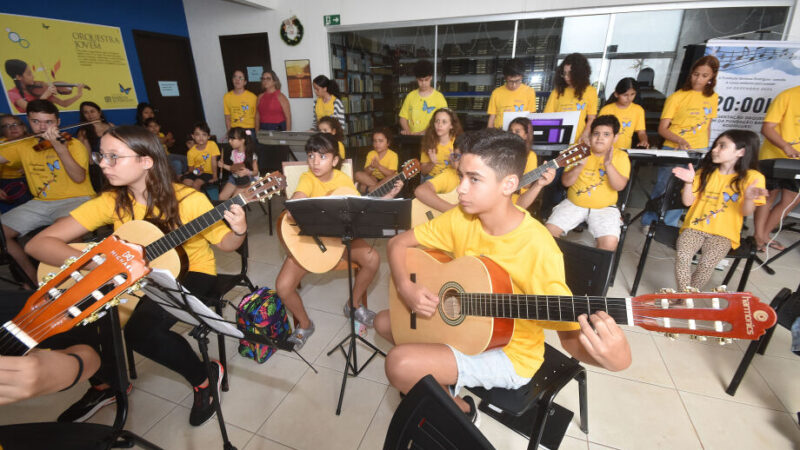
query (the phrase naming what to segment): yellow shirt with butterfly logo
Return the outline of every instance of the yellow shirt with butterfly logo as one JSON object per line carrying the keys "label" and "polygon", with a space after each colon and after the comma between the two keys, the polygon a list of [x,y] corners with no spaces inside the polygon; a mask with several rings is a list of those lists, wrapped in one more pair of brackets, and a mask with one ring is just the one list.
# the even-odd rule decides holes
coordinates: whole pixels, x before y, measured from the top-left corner
{"label": "yellow shirt with butterfly logo", "polygon": [[210,174],[214,173],[215,169],[212,165],[212,157],[217,156],[219,159],[220,153],[219,148],[215,142],[209,140],[203,150],[199,150],[196,145],[192,146],[187,152],[187,163],[190,169],[194,167],[202,167],[203,173]]}
{"label": "yellow shirt with butterfly logo", "polygon": [[[457,206],[438,217],[414,228],[414,236],[422,246],[447,252],[456,258],[464,256],[486,256],[501,267],[510,277],[514,293],[544,295],[571,295],[565,280],[563,256],[554,239],[542,224],[521,208],[516,208],[525,214],[523,220],[514,230],[499,236],[491,235],[484,230],[481,221],[477,216],[464,213],[461,208]],[[576,322],[560,322],[514,319],[514,333],[509,343],[502,349],[511,361],[517,374],[523,377],[532,377],[542,364],[544,348],[544,328],[566,331],[580,329]]]}
{"label": "yellow shirt with butterfly logo", "polygon": [[255,119],[257,104],[257,96],[246,89],[242,94],[237,94],[233,91],[228,92],[223,96],[224,115],[230,116],[230,121],[231,127],[255,128]]}
{"label": "yellow shirt with butterfly logo", "polygon": [[[576,182],[568,188],[567,197],[575,205],[580,207],[598,209],[616,205],[618,197],[618,192],[612,188],[605,173],[604,162],[604,157],[593,153],[586,158],[586,162]],[[623,177],[630,177],[630,161],[627,153],[620,150],[613,150],[612,165]],[[578,165],[567,170],[580,170]]]}
{"label": "yellow shirt with butterfly logo", "polygon": [[645,130],[645,118],[644,109],[638,104],[632,103],[626,108],[620,108],[617,103],[608,103],[600,111],[598,116],[607,115],[613,115],[620,121],[620,130],[614,148],[617,149],[631,149],[633,133]]}
{"label": "yellow shirt with butterfly logo", "polygon": [[[700,91],[690,90],[678,90],[666,99],[662,112],[661,119],[671,119],[669,130],[685,139],[690,145],[691,150],[709,148],[710,126],[712,119],[717,117],[718,105],[718,95],[715,93],[707,97]],[[678,144],[670,140],[665,140],[664,147],[678,148]]]}
{"label": "yellow shirt with butterfly logo", "polygon": [[[795,150],[800,151],[800,85],[786,90],[777,95],[768,108],[764,121],[777,124],[776,130],[786,142],[791,144]],[[773,144],[765,137],[760,150],[759,159],[770,159],[789,158],[784,151]]]}
{"label": "yellow shirt with butterfly logo", "polygon": [[[436,157],[437,161],[435,165],[427,175],[434,177],[442,173],[449,165],[449,158],[450,154],[453,150],[454,138],[446,144],[437,144],[436,151]],[[423,150],[420,156],[420,163],[430,163],[431,161],[427,151]]]}
{"label": "yellow shirt with butterfly logo", "polygon": [[520,112],[525,111],[532,112],[536,112],[536,93],[534,89],[527,85],[521,85],[516,89],[512,91],[504,85],[494,89],[490,98],[486,114],[495,115],[494,128],[503,128],[503,118],[505,112]]}
{"label": "yellow shirt with butterfly logo", "polygon": [[[11,162],[0,165],[0,179],[12,179],[21,178],[25,175],[18,160],[18,157],[11,157],[18,162],[12,164]],[[9,145],[1,147],[0,148],[6,147],[13,148],[17,144],[9,144]],[[5,138],[0,138],[0,143],[4,143],[8,140]],[[11,152],[15,152],[15,150],[8,150]],[[6,158],[10,161],[12,158]]]}
{"label": "yellow shirt with butterfly logo", "polygon": [[[388,169],[396,172],[398,169],[399,158],[396,152],[392,151],[391,149],[387,149],[383,157],[379,159],[379,164]],[[372,160],[378,156],[377,150],[371,150],[366,157],[364,169],[369,171]],[[384,174],[376,168],[371,170],[370,174],[378,180],[381,180],[385,178]]]}
{"label": "yellow shirt with butterfly logo", "polygon": [[331,180],[324,182],[310,171],[302,173],[299,179],[295,192],[302,192],[309,198],[328,196],[333,191],[341,187],[350,188],[353,192],[347,195],[359,195],[352,180],[349,176],[337,169],[333,169]]}
{"label": "yellow shirt with butterfly logo", "polygon": [[[86,229],[91,231],[105,225],[112,225],[115,230],[125,223],[135,220],[141,220],[145,218],[146,207],[132,199],[133,211],[133,218],[126,214],[120,217],[115,213],[116,193],[107,191],[95,198],[84,203],[69,214]],[[218,244],[231,229],[222,221],[218,221],[186,241],[181,246],[185,252],[188,260],[188,271],[205,273],[211,275],[217,275],[214,254],[209,244]],[[172,183],[178,202],[178,212],[181,222],[185,225],[213,208],[212,204],[205,195],[185,185]],[[157,207],[153,214],[158,215]]]}
{"label": "yellow shirt with butterfly logo", "polygon": [[[716,168],[709,178],[703,192],[699,192],[702,170],[697,172],[694,179],[692,188],[695,195],[694,202],[687,212],[681,231],[689,228],[711,234],[728,238],[731,242],[732,249],[738,248],[740,244],[740,236],[744,218],[741,211],[744,200],[744,190],[755,180],[755,187],[765,188],[765,177],[759,172],[755,170],[748,170],[746,177],[736,190],[731,184],[736,174],[721,175]],[[767,202],[763,196],[753,200],[756,206],[762,205]]]}
{"label": "yellow shirt with butterfly logo", "polygon": [[437,109],[449,107],[443,95],[438,90],[433,90],[427,97],[423,97],[419,94],[419,90],[415,89],[408,94],[404,100],[398,116],[404,118],[408,121],[410,132],[416,133],[425,131],[434,113]]}
{"label": "yellow shirt with butterfly logo", "polygon": [[81,142],[77,139],[72,139],[66,143],[70,154],[77,164],[87,172],[82,182],[76,183],[68,175],[61,159],[53,148],[37,151],[32,148],[36,140],[28,140],[0,148],[0,155],[12,164],[21,165],[24,171],[27,183],[31,193],[35,199],[46,201],[96,195],[88,175],[89,153]]}
{"label": "yellow shirt with butterfly logo", "polygon": [[589,85],[585,90],[580,99],[576,98],[574,88],[570,87],[565,88],[564,93],[560,96],[555,89],[551,92],[543,112],[547,113],[554,112],[580,111],[580,115],[573,143],[578,141],[585,128],[588,115],[597,115],[598,107],[598,96],[595,87]]}

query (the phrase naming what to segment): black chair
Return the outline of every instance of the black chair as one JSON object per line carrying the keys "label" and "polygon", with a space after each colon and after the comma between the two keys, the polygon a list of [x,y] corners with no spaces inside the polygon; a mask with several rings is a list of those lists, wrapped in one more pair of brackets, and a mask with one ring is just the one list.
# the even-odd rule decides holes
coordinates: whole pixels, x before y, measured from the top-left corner
{"label": "black chair", "polygon": [[726,390],[727,394],[734,396],[744,376],[756,353],[763,355],[775,330],[778,325],[782,326],[787,329],[791,329],[792,324],[800,315],[800,285],[797,291],[793,293],[787,288],[782,288],[769,304],[775,311],[778,317],[776,325],[767,330],[763,336],[757,340],[750,343],[731,381]]}
{"label": "black chair", "polygon": [[33,280],[31,280],[19,264],[8,252],[5,235],[2,231],[2,223],[0,220],[0,265],[8,265],[12,278],[10,279],[0,275],[0,280],[2,280],[22,288],[25,283],[35,288],[38,284]]}
{"label": "black chair", "polygon": [[56,448],[64,450],[94,450],[136,446],[153,450],[162,450],[158,446],[124,429],[127,416],[128,401],[127,392],[128,380],[125,373],[125,364],[122,340],[122,333],[116,308],[112,308],[98,323],[100,338],[103,379],[107,381],[116,393],[116,416],[112,426],[90,423],[34,423],[0,426],[0,447],[6,449],[47,450]]}
{"label": "black chair", "polygon": [[[540,443],[548,448],[558,448],[574,413],[553,402],[556,396],[571,380],[578,381],[581,431],[588,433],[587,383],[585,370],[576,359],[569,357],[545,343],[544,362],[529,384],[515,390],[495,388],[489,389],[470,387],[470,391],[481,398],[480,410],[529,439],[529,449],[537,449]],[[561,239],[555,239],[564,256],[566,282],[574,295],[605,295],[608,288],[614,253]]]}
{"label": "black chair", "polygon": [[396,410],[389,425],[384,443],[384,450],[423,449],[427,450],[440,449],[456,450],[465,449],[490,449],[494,448],[480,431],[475,427],[435,380],[431,374],[423,378],[409,391]]}
{"label": "black chair", "polygon": [[[635,277],[630,291],[630,295],[636,295],[644,270],[651,243],[654,240],[675,249],[679,234],[680,228],[671,226],[665,224],[665,215],[668,210],[684,208],[681,197],[683,182],[672,176],[669,181],[664,196],[648,201],[646,209],[658,212],[658,218],[650,227],[647,234],[638,265]],[[737,288],[740,293],[745,290],[751,269],[756,257],[757,247],[752,236],[742,239],[738,248],[730,251],[726,257],[735,259],[723,281],[724,286],[730,282],[741,260],[745,258],[746,262]]]}

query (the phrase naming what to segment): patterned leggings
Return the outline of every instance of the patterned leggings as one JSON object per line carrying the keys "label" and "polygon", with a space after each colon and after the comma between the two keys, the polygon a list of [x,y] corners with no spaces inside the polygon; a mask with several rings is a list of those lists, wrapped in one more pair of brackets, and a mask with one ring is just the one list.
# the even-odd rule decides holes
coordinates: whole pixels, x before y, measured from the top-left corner
{"label": "patterned leggings", "polygon": [[[731,242],[728,238],[692,229],[684,229],[677,240],[677,251],[675,271],[678,289],[683,292],[690,286],[701,290],[711,277],[716,266],[727,254],[731,248]],[[693,257],[702,248],[697,268],[692,275],[691,271],[691,265]]]}

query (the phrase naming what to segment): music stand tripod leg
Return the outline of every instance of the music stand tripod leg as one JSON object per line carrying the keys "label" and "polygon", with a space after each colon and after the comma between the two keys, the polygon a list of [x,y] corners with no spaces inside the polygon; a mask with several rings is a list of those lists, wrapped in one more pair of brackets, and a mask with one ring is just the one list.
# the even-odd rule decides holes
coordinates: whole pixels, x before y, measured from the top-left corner
{"label": "music stand tripod leg", "polygon": [[211,330],[205,325],[201,324],[196,327],[188,334],[196,339],[201,353],[204,366],[205,366],[210,389],[215,406],[218,421],[223,441],[223,450],[237,450],[229,440],[223,416],[220,400],[220,393],[217,388],[217,383],[213,381],[211,376],[212,370],[218,370],[212,366],[208,353],[208,346],[209,340],[207,336]]}
{"label": "music stand tripod leg", "polygon": [[[345,357],[345,366],[343,372],[342,382],[336,411],[336,415],[340,415],[348,375],[357,376],[369,363],[379,353],[385,357],[385,353],[364,339],[355,332],[355,313],[353,289],[353,279],[351,253],[351,246],[352,238],[345,236],[342,240],[345,245],[345,252],[347,256],[348,276],[350,316],[349,332],[347,336],[338,344],[327,353],[328,357],[339,348]],[[359,369],[357,361],[356,340],[358,339],[367,345],[373,350],[372,354],[363,365]],[[347,351],[343,350],[346,342],[348,347]]]}

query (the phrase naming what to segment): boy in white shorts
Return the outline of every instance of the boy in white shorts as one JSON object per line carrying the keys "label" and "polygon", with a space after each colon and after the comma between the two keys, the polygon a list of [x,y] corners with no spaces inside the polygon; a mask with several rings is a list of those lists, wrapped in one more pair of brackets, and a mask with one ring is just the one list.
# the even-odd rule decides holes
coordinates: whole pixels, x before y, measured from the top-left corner
{"label": "boy in white shorts", "polygon": [[[459,205],[434,219],[392,238],[389,242],[387,252],[393,280],[403,302],[420,317],[428,318],[438,313],[439,296],[427,287],[411,281],[406,255],[407,249],[418,245],[450,253],[454,257],[482,255],[490,259],[507,273],[514,293],[553,295],[570,295],[564,276],[563,256],[555,242],[539,221],[532,218],[528,212],[514,204],[511,197],[517,189],[529,154],[522,140],[497,128],[472,133],[462,151],[458,169]],[[556,322],[515,319],[513,334],[504,346],[473,355],[467,355],[444,343],[403,343],[402,336],[397,336],[400,343],[391,349],[386,356],[385,370],[390,383],[402,393],[406,393],[424,376],[430,373],[474,423],[478,415],[473,399],[456,397],[461,386],[516,389],[528,383],[542,364],[544,348],[544,328],[557,330],[562,347],[578,360],[614,371],[625,369],[631,363],[630,349],[624,333],[607,313],[600,311],[588,317],[581,315],[577,322]],[[376,314],[374,328],[384,338],[395,344],[389,309]],[[449,342],[443,337],[440,342]]]}
{"label": "boy in white shorts", "polygon": [[623,190],[627,184],[630,172],[630,162],[626,152],[613,149],[620,129],[619,119],[611,115],[598,116],[592,123],[590,139],[591,155],[565,171],[561,183],[568,188],[567,198],[556,206],[546,224],[547,228],[554,237],[560,237],[586,220],[589,231],[595,239],[597,248],[613,251],[617,248],[620,233],[621,217],[616,205],[619,191]]}

